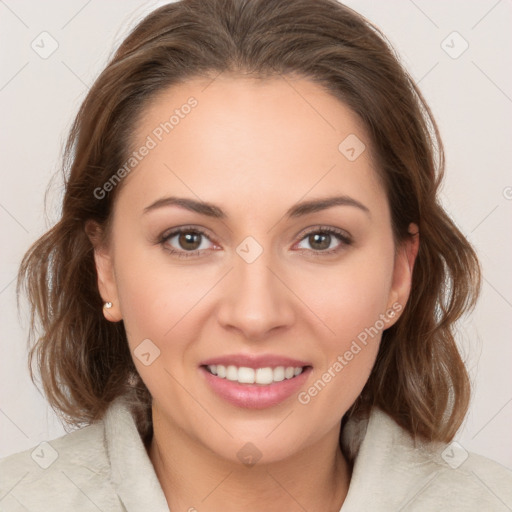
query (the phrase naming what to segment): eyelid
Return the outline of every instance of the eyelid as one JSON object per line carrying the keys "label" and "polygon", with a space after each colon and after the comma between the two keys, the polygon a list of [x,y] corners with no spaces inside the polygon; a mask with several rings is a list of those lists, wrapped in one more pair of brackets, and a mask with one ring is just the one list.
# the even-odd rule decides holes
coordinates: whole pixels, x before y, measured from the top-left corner
{"label": "eyelid", "polygon": [[306,253],[314,257],[327,257],[337,255],[342,251],[353,244],[353,239],[349,232],[342,229],[324,225],[318,225],[307,228],[300,233],[298,241],[294,245],[300,244],[309,234],[318,233],[332,235],[339,240],[339,245],[334,248],[318,251],[310,249],[300,249],[296,250],[301,254]]}
{"label": "eyelid", "polygon": [[178,234],[185,232],[194,232],[199,233],[211,240],[211,237],[208,232],[204,229],[200,227],[193,225],[183,225],[185,226],[180,226],[173,228],[171,228],[163,232],[158,238],[159,241],[163,241],[173,237]]}
{"label": "eyelid", "polygon": [[179,250],[172,248],[165,247],[165,245],[169,240],[177,235],[184,233],[191,233],[189,232],[200,234],[209,240],[212,244],[216,245],[216,243],[205,229],[192,225],[186,225],[177,227],[164,231],[158,238],[156,242],[164,247],[165,250],[170,253],[179,257],[188,257],[201,256],[206,249],[190,251]]}
{"label": "eyelid", "polygon": [[316,226],[311,226],[302,231],[299,235],[299,241],[302,241],[308,234],[320,232],[338,235],[341,238],[347,243],[352,243],[353,241],[352,237],[349,232],[345,230],[331,226],[325,225],[314,225]]}

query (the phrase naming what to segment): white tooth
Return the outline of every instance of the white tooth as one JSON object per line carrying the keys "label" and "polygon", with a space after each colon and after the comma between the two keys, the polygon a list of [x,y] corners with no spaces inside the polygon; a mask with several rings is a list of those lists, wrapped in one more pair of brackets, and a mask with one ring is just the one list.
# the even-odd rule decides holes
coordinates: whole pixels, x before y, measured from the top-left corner
{"label": "white tooth", "polygon": [[273,379],[275,382],[279,382],[284,380],[285,376],[285,369],[283,366],[279,366],[279,367],[274,368],[273,373]]}
{"label": "white tooth", "polygon": [[217,376],[221,378],[225,378],[226,376],[226,367],[222,365],[217,365]]}
{"label": "white tooth", "polygon": [[208,368],[212,374],[217,375],[217,366],[215,365],[211,365],[209,366],[208,367]]}
{"label": "white tooth", "polygon": [[255,381],[255,370],[252,368],[244,367],[240,367],[238,370],[238,382],[242,383],[246,383],[253,384]]}
{"label": "white tooth", "polygon": [[303,369],[301,368],[303,367],[295,367],[294,370],[294,376],[297,376],[301,374]]}
{"label": "white tooth", "polygon": [[255,382],[258,384],[269,384],[273,382],[273,372],[272,368],[268,367],[264,368],[260,368],[256,370]]}
{"label": "white tooth", "polygon": [[292,378],[294,375],[294,367],[286,367],[285,372],[285,378],[288,379]]}
{"label": "white tooth", "polygon": [[234,381],[238,380],[238,370],[236,366],[230,365],[229,365],[226,370],[226,378],[229,380]]}

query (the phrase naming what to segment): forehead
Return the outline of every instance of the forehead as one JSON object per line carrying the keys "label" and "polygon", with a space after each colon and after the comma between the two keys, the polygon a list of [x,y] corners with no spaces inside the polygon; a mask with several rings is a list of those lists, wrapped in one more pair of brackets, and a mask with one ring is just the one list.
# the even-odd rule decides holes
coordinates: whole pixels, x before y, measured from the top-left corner
{"label": "forehead", "polygon": [[150,147],[126,178],[123,187],[129,189],[122,194],[147,201],[165,193],[199,197],[212,202],[234,202],[237,198],[241,205],[267,198],[271,202],[296,202],[303,196],[335,191],[363,196],[373,192],[380,193],[382,188],[373,167],[368,136],[358,116],[317,84],[303,78],[279,77],[263,79],[221,75],[213,79],[195,79],[170,87],[151,100],[134,127],[132,148],[136,151],[144,146]]}

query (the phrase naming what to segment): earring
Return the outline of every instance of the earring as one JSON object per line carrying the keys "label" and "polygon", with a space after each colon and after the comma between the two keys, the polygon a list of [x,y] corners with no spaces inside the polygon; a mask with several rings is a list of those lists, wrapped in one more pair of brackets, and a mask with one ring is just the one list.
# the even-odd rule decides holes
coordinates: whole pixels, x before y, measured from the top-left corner
{"label": "earring", "polygon": [[113,306],[112,302],[105,302],[104,304],[104,308],[107,309],[108,309],[112,308],[112,304]]}

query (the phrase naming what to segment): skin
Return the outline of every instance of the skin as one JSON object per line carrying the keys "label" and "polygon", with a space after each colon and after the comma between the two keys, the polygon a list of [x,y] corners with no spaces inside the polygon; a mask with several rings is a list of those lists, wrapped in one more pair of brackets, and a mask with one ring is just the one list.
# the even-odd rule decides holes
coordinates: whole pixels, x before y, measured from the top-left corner
{"label": "skin", "polygon": [[[148,452],[171,510],[225,511],[287,510],[338,511],[347,494],[351,470],[339,447],[340,420],[365,386],[378,351],[380,332],[305,406],[295,395],[275,406],[257,410],[235,407],[211,391],[198,367],[204,359],[227,354],[277,354],[311,362],[312,370],[302,390],[307,390],[350,346],[359,333],[372,326],[393,304],[405,306],[410,290],[412,270],[418,247],[418,236],[397,247],[392,234],[390,212],[385,191],[371,160],[369,138],[357,116],[338,100],[307,79],[284,77],[263,80],[222,74],[212,82],[199,79],[171,87],[152,101],[135,127],[134,147],[140,147],[153,130],[192,95],[199,103],[138,165],[124,180],[114,206],[112,232],[108,245],[96,244],[95,254],[100,294],[114,306],[104,314],[109,321],[124,320],[131,352],[146,338],[160,349],[160,354],[148,367],[134,356],[136,367],[153,397],[154,437]],[[143,208],[168,195],[212,202],[226,211],[226,219],[214,219],[173,205],[145,213]],[[351,205],[336,206],[289,220],[284,213],[297,202],[336,195],[348,196],[367,206],[368,212]],[[199,257],[179,258],[164,249],[191,250],[176,236],[160,245],[157,238],[176,227],[189,225],[206,230],[208,237],[200,238]],[[304,231],[324,226],[340,229],[349,234],[353,243],[347,245],[332,235],[325,244],[340,251],[330,255]],[[351,133],[366,144],[366,150],[354,161],[349,161],[337,147]],[[248,235],[254,238],[264,251],[253,263],[247,263],[235,250]],[[236,454],[249,441],[263,454],[255,466],[243,466]],[[386,323],[386,329],[398,319],[399,313]]]}

